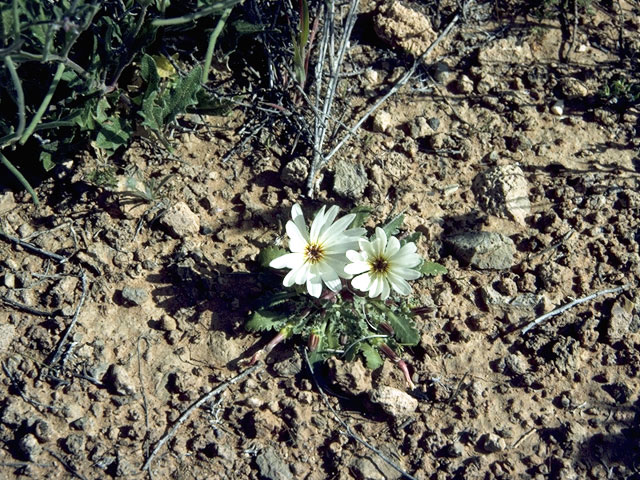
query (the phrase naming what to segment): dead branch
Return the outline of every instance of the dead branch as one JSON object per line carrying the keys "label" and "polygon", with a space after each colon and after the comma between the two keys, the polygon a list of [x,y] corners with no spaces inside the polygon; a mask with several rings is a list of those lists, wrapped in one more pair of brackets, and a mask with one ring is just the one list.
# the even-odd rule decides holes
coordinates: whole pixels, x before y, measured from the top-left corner
{"label": "dead branch", "polygon": [[619,287],[599,291],[587,296],[575,300],[565,305],[540,316],[523,328],[521,334],[523,335],[533,328],[551,317],[558,315],[575,306],[589,301],[600,296],[610,294],[618,293],[626,290],[630,288],[630,284],[628,283]]}

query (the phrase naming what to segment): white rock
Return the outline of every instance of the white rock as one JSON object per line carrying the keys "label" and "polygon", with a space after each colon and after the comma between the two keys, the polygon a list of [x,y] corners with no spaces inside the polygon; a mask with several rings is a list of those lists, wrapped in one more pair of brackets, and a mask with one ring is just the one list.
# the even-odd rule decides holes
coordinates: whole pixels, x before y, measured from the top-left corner
{"label": "white rock", "polygon": [[557,116],[562,116],[564,112],[564,101],[562,100],[557,100],[550,108],[551,113]]}
{"label": "white rock", "polygon": [[384,412],[395,418],[402,418],[411,415],[416,409],[418,405],[418,401],[414,398],[405,392],[389,386],[381,386],[369,392],[371,401],[380,405]]}
{"label": "white rock", "polygon": [[379,111],[373,115],[373,130],[377,132],[389,132],[392,126],[392,118],[390,113],[386,111]]}
{"label": "white rock", "polygon": [[525,226],[525,217],[530,214],[531,207],[528,195],[529,185],[522,169],[516,165],[505,165],[492,168],[480,174],[474,179],[472,188],[479,206],[490,214],[506,216]]}
{"label": "white rock", "polygon": [[167,228],[170,234],[180,238],[199,233],[200,227],[200,220],[198,216],[190,210],[190,208],[183,202],[178,202],[167,210],[160,220],[160,224]]}

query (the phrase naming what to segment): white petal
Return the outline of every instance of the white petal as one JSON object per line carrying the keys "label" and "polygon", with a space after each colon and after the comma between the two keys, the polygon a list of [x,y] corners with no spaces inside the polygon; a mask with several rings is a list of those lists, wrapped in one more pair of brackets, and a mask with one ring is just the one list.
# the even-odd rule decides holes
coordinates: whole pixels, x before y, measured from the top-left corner
{"label": "white petal", "polygon": [[404,245],[401,248],[399,253],[403,255],[406,255],[411,253],[415,253],[417,250],[417,248],[414,242],[409,242]]}
{"label": "white petal", "polygon": [[370,286],[369,293],[369,297],[372,298],[378,297],[381,293],[383,289],[383,283],[384,281],[380,275],[375,275],[377,276],[374,276]]}
{"label": "white petal", "polygon": [[353,275],[357,275],[370,270],[370,266],[368,262],[352,262],[354,263],[347,264],[344,268],[345,273]]}
{"label": "white petal", "polygon": [[304,258],[301,254],[297,253],[288,253],[280,256],[272,260],[269,265],[272,268],[277,269],[288,268],[293,269],[299,266],[304,262]]}
{"label": "white petal", "polygon": [[294,280],[296,284],[301,285],[305,282],[310,275],[310,266],[309,264],[305,262],[296,270],[296,274],[295,275]]}
{"label": "white petal", "polygon": [[305,238],[306,232],[306,228],[301,232],[297,224],[292,221],[288,221],[286,224],[286,231],[288,236],[290,240],[289,247],[292,252],[303,252],[305,247],[309,239]]}
{"label": "white petal", "polygon": [[324,234],[330,227],[333,223],[339,211],[339,207],[335,206],[330,207],[323,219],[323,223],[322,227],[318,233],[318,239],[323,238]]}
{"label": "white petal", "polygon": [[422,275],[417,270],[401,267],[394,266],[391,268],[390,273],[403,278],[407,280],[413,280],[418,278]]}
{"label": "white petal", "polygon": [[374,257],[376,256],[372,245],[371,242],[365,239],[361,239],[359,242],[360,249],[363,253],[365,257],[365,258],[369,258]]}
{"label": "white petal", "polygon": [[321,231],[324,226],[325,218],[325,206],[323,206],[316,214],[313,221],[311,226],[310,237],[311,241],[314,242],[318,241],[320,231]]}
{"label": "white petal", "polygon": [[319,298],[322,292],[322,283],[320,277],[312,277],[307,280],[306,284],[308,293],[314,297]]}
{"label": "white petal", "polygon": [[375,233],[376,240],[381,240],[383,246],[386,246],[387,242],[387,236],[385,232],[382,228],[376,226]]}
{"label": "white petal", "polygon": [[308,231],[302,210],[299,204],[294,204],[292,208],[291,213],[292,220],[300,233],[307,243],[309,239]]}
{"label": "white petal", "polygon": [[360,262],[365,260],[364,256],[359,251],[353,250],[347,250],[346,255],[347,259],[352,262]]}
{"label": "white petal", "polygon": [[409,268],[413,267],[419,264],[423,260],[419,255],[414,253],[402,254],[402,250],[401,250],[389,259],[391,264]]}
{"label": "white petal", "polygon": [[328,228],[322,232],[322,235],[317,239],[321,243],[326,243],[328,248],[336,243],[340,243],[339,239],[343,236],[341,235],[347,228],[353,220],[355,218],[355,214],[349,214],[339,219]]}
{"label": "white petal", "polygon": [[381,293],[380,300],[384,301],[385,300],[389,297],[390,291],[389,282],[385,281],[383,283],[383,289]]}
{"label": "white petal", "polygon": [[392,257],[395,254],[400,250],[400,243],[396,237],[391,236],[388,240],[384,255],[388,258]]}
{"label": "white petal", "polygon": [[351,285],[355,288],[361,291],[368,291],[370,285],[371,277],[369,273],[364,273],[364,274],[357,276],[351,280]]}
{"label": "white petal", "polygon": [[390,272],[387,276],[394,290],[400,294],[405,296],[411,294],[411,288],[409,284],[402,278]]}
{"label": "white petal", "polygon": [[294,284],[300,284],[304,281],[297,281],[297,278],[305,273],[308,268],[306,264],[304,262],[298,266],[290,271],[285,277],[282,284],[286,287],[290,287]]}

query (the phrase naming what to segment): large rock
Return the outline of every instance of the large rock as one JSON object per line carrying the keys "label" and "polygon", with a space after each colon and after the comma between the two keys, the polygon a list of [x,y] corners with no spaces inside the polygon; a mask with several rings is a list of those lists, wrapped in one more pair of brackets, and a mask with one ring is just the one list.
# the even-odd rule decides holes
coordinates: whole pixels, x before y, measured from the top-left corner
{"label": "large rock", "polygon": [[396,419],[403,419],[415,412],[419,402],[413,397],[405,392],[389,386],[380,386],[370,392],[370,400],[380,406],[384,412]]}
{"label": "large rock", "polygon": [[479,207],[490,214],[510,218],[524,225],[526,216],[530,214],[531,208],[528,194],[529,190],[528,183],[521,168],[516,165],[506,165],[492,168],[477,175],[473,182],[472,189]]}
{"label": "large rock", "polygon": [[396,1],[389,4],[384,4],[379,13],[374,18],[374,30],[379,37],[393,47],[398,47],[415,57],[420,56],[431,44],[436,39],[436,34],[433,30],[429,19],[418,11],[405,7],[400,2]]}
{"label": "large rock", "polygon": [[457,258],[471,266],[481,269],[493,269],[498,270],[511,268],[514,264],[515,245],[511,239],[503,234],[492,232],[468,232],[447,238],[446,242],[452,249]]}
{"label": "large rock", "polygon": [[360,164],[355,164],[345,160],[337,161],[334,168],[334,184],[333,189],[336,194],[347,199],[356,200],[360,199],[363,195],[368,183],[368,179],[364,167]]}
{"label": "large rock", "polygon": [[168,231],[172,235],[179,238],[185,237],[191,235],[197,234],[200,229],[200,220],[198,216],[190,210],[186,203],[182,202],[178,202],[167,210],[160,220],[160,224],[164,226]]}

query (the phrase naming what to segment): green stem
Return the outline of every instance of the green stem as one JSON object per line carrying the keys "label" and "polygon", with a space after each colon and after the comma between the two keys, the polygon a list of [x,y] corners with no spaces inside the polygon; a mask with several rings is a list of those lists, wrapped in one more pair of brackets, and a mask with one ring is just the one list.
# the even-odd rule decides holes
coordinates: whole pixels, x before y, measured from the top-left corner
{"label": "green stem", "polygon": [[216,43],[219,36],[232,10],[231,6],[224,11],[219,19],[217,24],[210,36],[204,64],[203,74],[202,79],[202,83],[207,84],[212,59]]}
{"label": "green stem", "polygon": [[86,80],[90,80],[91,76],[79,65],[74,62],[68,58],[62,57],[58,55],[48,54],[45,59],[44,55],[35,54],[27,52],[22,51],[18,54],[16,54],[16,58],[21,59],[34,61],[47,62],[58,62],[63,64],[75,72],[81,77]]}
{"label": "green stem", "polygon": [[16,101],[18,109],[18,127],[12,140],[7,143],[12,143],[19,138],[20,138],[24,130],[26,122],[25,109],[25,103],[24,94],[19,76],[18,75],[14,64],[10,56],[6,56],[4,60],[5,65],[9,71],[16,93]]}
{"label": "green stem", "polygon": [[0,162],[11,172],[24,187],[32,197],[33,200],[36,207],[39,207],[39,201],[37,195],[34,190],[26,179],[18,169],[0,152]]}
{"label": "green stem", "polygon": [[24,132],[19,141],[20,145],[24,145],[42,119],[42,117],[49,105],[65,69],[65,65],[63,63],[59,63],[56,71],[47,93],[40,106],[31,121],[29,125]]}
{"label": "green stem", "polygon": [[203,17],[218,13],[232,7],[240,1],[238,0],[227,0],[215,5],[207,7],[197,11],[178,17],[152,20],[152,25],[157,27],[166,26],[171,26],[180,25],[192,22]]}

